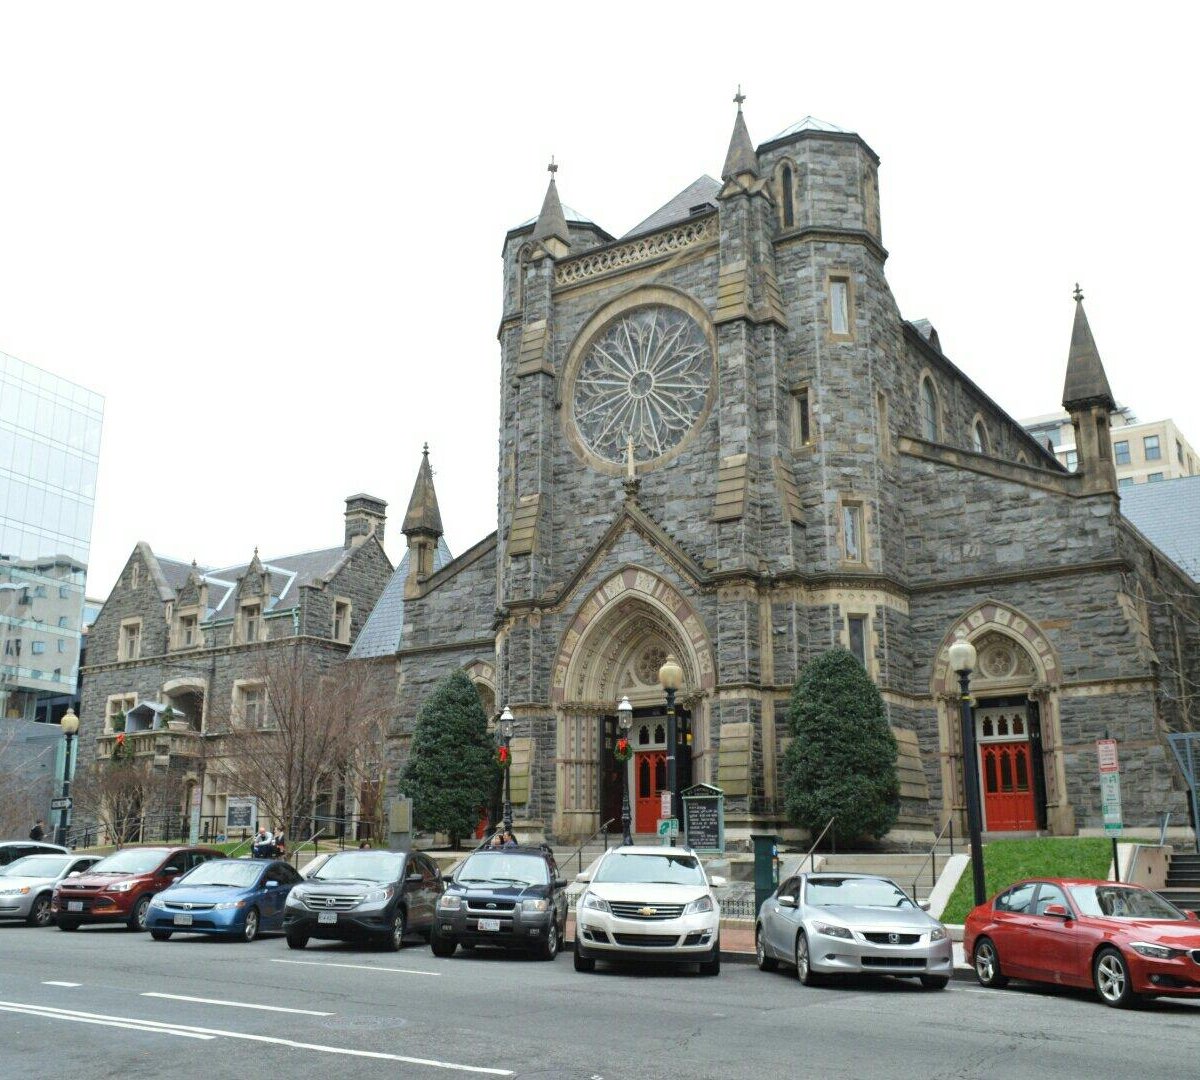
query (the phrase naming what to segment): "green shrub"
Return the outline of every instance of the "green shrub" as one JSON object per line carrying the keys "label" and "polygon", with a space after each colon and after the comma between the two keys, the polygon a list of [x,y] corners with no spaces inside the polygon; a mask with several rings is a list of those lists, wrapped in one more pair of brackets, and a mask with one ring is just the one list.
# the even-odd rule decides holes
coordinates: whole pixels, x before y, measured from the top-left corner
{"label": "green shrub", "polygon": [[793,690],[789,711],[793,738],[784,758],[784,801],[790,818],[816,835],[833,816],[835,835],[842,841],[881,837],[892,827],[898,814],[897,746],[886,719],[882,698],[860,663],[847,650],[834,648],[806,664]]}

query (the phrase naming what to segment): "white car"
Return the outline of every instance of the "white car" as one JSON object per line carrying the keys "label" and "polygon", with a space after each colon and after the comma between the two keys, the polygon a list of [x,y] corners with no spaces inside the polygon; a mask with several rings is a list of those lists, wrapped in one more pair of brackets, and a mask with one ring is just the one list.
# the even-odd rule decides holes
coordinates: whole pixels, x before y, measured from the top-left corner
{"label": "white car", "polygon": [[100,860],[99,855],[75,855],[65,851],[60,854],[33,854],[15,861],[0,869],[0,919],[19,918],[34,926],[46,926],[53,922],[51,899],[56,884],[70,876],[78,876]]}
{"label": "white car", "polygon": [[574,954],[575,971],[592,972],[597,960],[645,960],[698,963],[702,974],[715,975],[720,971],[719,907],[711,887],[724,885],[724,879],[714,876],[710,884],[699,858],[688,848],[621,846],[606,852],[592,871],[577,875],[577,880],[588,884],[577,903]]}

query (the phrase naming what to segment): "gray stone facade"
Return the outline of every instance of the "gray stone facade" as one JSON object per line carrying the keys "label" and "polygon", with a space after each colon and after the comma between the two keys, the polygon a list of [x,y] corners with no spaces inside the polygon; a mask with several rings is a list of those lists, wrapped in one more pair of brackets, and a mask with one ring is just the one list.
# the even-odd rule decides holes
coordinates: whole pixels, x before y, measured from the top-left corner
{"label": "gray stone facade", "polygon": [[[641,720],[662,713],[653,660],[674,652],[686,672],[680,700],[690,722],[690,778],[724,787],[730,839],[783,826],[779,782],[789,690],[807,659],[862,632],[862,660],[884,695],[893,725],[914,748],[901,823],[924,833],[963,811],[961,733],[946,649],[959,636],[981,648],[974,695],[988,745],[973,768],[1021,754],[1015,803],[998,778],[987,827],[1065,832],[1100,827],[1094,742],[1108,732],[1123,743],[1126,825],[1149,828],[1162,809],[1185,815],[1184,787],[1170,764],[1163,733],[1194,728],[1200,714],[1186,674],[1200,669],[1200,597],[1196,585],[1124,523],[1115,489],[1087,460],[1071,475],[943,354],[934,329],[902,318],[886,283],[878,201],[878,159],[861,137],[804,124],[747,154],[729,154],[739,173],[691,185],[697,205],[657,212],[651,231],[617,240],[592,224],[574,220],[538,236],[530,224],[505,237],[500,363],[501,403],[497,533],[433,573],[410,578],[400,647],[393,765],[402,763],[416,713],[434,681],[455,667],[470,670],[494,707],[511,706],[527,763],[528,794],[516,809],[525,828],[561,838],[587,836],[612,810],[611,725],[617,702],[628,694]],[[702,327],[713,352],[713,382],[708,403],[669,454],[635,446],[633,466],[601,456],[574,427],[574,379],[597,336],[630,313],[655,306],[685,313]],[[988,709],[1012,712],[993,729]],[[545,206],[558,206],[553,179]]]}

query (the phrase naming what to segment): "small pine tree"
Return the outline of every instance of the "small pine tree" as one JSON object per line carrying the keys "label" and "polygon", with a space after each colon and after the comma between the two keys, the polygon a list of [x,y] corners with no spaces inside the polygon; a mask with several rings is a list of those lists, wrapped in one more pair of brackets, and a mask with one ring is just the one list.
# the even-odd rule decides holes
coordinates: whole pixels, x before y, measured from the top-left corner
{"label": "small pine tree", "polygon": [[793,739],[784,757],[785,806],[792,820],[816,835],[833,816],[835,834],[847,840],[882,837],[893,825],[898,814],[897,745],[889,727],[880,693],[856,658],[845,649],[834,648],[811,660],[801,673],[791,696],[790,717]]}
{"label": "small pine tree", "polygon": [[481,807],[487,806],[493,792],[497,768],[495,747],[487,731],[487,719],[476,690],[465,672],[457,671],[440,680],[419,710],[408,761],[402,776],[402,791],[413,799],[414,821],[419,828],[448,833],[455,848],[462,837],[471,835],[478,824]]}

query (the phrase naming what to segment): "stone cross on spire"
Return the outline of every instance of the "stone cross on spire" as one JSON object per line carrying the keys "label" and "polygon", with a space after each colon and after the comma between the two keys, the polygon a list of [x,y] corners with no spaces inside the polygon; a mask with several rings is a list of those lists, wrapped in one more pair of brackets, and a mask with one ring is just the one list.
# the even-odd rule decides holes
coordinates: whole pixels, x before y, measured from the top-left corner
{"label": "stone cross on spire", "polygon": [[741,107],[746,98],[746,97],[742,92],[740,84],[738,84],[737,91],[733,100],[737,104],[739,113],[741,111]]}
{"label": "stone cross on spire", "polygon": [[1077,303],[1085,298],[1078,282],[1076,282],[1073,297]]}
{"label": "stone cross on spire", "polygon": [[547,169],[551,174],[555,174],[558,170],[558,166],[555,162],[553,154]]}

